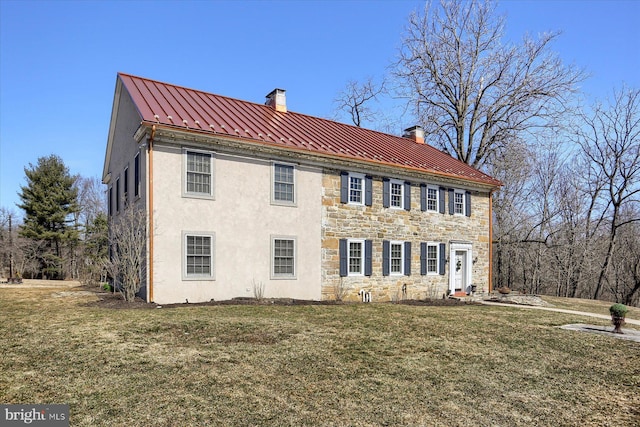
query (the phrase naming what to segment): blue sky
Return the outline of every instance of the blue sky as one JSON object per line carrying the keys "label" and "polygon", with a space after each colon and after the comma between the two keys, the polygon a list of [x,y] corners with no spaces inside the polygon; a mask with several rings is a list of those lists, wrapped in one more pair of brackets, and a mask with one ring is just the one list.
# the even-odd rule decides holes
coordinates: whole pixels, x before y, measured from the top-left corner
{"label": "blue sky", "polygon": [[[424,6],[424,2],[411,0],[375,1],[28,1],[0,0],[0,206],[19,212],[17,191],[25,184],[24,167],[51,153],[61,156],[71,171],[89,177],[101,177],[116,76],[119,71],[260,103],[274,87],[286,88],[288,109],[319,117],[332,117],[335,97],[348,80],[382,76],[395,58],[409,13]],[[564,32],[552,47],[564,61],[585,68],[592,76],[581,85],[587,101],[604,98],[623,83],[640,88],[640,2],[634,1],[502,1],[498,10],[507,16],[507,39],[517,41],[526,33],[533,35],[553,29]],[[412,125],[408,116],[405,125]]]}

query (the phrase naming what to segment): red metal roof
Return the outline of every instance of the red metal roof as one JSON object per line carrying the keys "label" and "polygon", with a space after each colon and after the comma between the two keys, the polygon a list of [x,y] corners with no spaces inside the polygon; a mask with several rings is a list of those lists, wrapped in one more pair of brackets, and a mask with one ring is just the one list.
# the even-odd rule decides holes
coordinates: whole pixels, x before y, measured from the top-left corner
{"label": "red metal roof", "polygon": [[143,121],[194,131],[219,134],[275,144],[296,149],[303,149],[323,154],[394,166],[465,179],[493,186],[500,186],[499,181],[429,145],[417,143],[409,139],[289,111],[280,113],[270,106],[235,99],[138,77],[119,73],[119,77],[132,98]]}

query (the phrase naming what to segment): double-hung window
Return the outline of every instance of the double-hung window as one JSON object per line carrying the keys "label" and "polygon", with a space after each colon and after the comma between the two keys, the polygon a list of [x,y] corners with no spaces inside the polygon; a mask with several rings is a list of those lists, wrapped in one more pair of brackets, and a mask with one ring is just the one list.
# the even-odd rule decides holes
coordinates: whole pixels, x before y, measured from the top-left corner
{"label": "double-hung window", "polygon": [[295,266],[296,244],[295,238],[289,237],[272,237],[272,278],[295,278],[296,272]]}
{"label": "double-hung window", "polygon": [[292,205],[295,204],[295,168],[293,165],[274,163],[273,166],[273,190],[272,197],[274,202],[278,204],[288,204]]}
{"label": "double-hung window", "polygon": [[364,175],[351,173],[349,176],[349,203],[356,204],[364,204]]}
{"label": "double-hung window", "polygon": [[438,189],[437,187],[427,186],[426,190],[426,194],[427,210],[430,211],[438,211]]}
{"label": "double-hung window", "polygon": [[364,240],[348,240],[348,275],[364,275],[364,257],[365,251],[364,244]]}
{"label": "double-hung window", "polygon": [[426,255],[427,269],[427,274],[438,274],[438,244],[433,244],[427,243],[427,251]]}
{"label": "double-hung window", "polygon": [[393,241],[383,240],[383,276],[396,275],[411,275],[411,242]]}
{"label": "double-hung window", "polygon": [[214,273],[213,266],[214,237],[213,234],[187,233],[183,233],[184,239],[184,278],[189,279],[211,279]]}
{"label": "double-hung window", "polygon": [[390,274],[403,274],[403,246],[402,242],[390,242]]}
{"label": "double-hung window", "polygon": [[185,194],[190,196],[203,197],[211,197],[213,194],[213,157],[211,153],[196,151],[186,150],[185,155],[186,159]]}
{"label": "double-hung window", "polygon": [[444,243],[428,242],[421,242],[420,247],[420,255],[421,275],[445,275],[445,270],[446,256]]}
{"label": "double-hung window", "polygon": [[403,194],[404,187],[404,183],[400,181],[391,180],[390,185],[390,207],[402,209],[403,207],[403,201],[404,197]]}
{"label": "double-hung window", "polygon": [[465,196],[464,192],[455,190],[454,195],[454,214],[458,214],[463,215],[465,214]]}
{"label": "double-hung window", "polygon": [[350,276],[372,276],[372,257],[373,247],[372,240],[358,239],[339,239],[340,274],[341,277]]}

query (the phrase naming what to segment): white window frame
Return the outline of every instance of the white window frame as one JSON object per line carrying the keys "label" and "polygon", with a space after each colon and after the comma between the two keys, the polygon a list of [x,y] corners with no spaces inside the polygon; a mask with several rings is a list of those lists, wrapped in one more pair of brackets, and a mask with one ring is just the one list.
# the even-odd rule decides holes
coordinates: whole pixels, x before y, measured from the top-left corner
{"label": "white window frame", "polygon": [[127,163],[123,171],[123,204],[125,208],[129,205],[130,202],[129,185],[130,187],[129,166]]}
{"label": "white window frame", "polygon": [[[297,206],[297,165],[295,164],[285,162],[273,161],[271,167],[271,202],[273,205],[290,206]],[[276,199],[275,185],[276,183],[276,166],[281,166],[288,167],[292,168],[293,178],[293,183],[286,183],[293,185],[292,195],[293,199],[292,201],[284,200],[280,200]]]}
{"label": "white window frame", "polygon": [[[461,190],[455,189],[453,194],[454,198],[454,215],[465,216],[466,212],[465,190]],[[461,196],[462,199],[460,204],[457,203],[456,199],[458,195]],[[457,212],[457,206],[461,204],[461,212]]]}
{"label": "white window frame", "polygon": [[[439,275],[440,249],[440,242],[427,242],[426,265],[426,271],[427,275]],[[429,248],[435,247],[435,270],[430,272],[429,265],[429,261],[434,259],[429,257]]]}
{"label": "white window frame", "polygon": [[[182,280],[186,281],[199,280],[215,280],[216,265],[215,262],[215,233],[211,232],[195,231],[182,231]],[[188,257],[193,255],[188,253],[188,237],[206,237],[210,238],[210,274],[203,274],[189,273],[187,272],[188,262]]]}
{"label": "white window frame", "polygon": [[[404,181],[399,180],[395,179],[389,179],[389,207],[392,209],[404,209],[404,188],[405,184]],[[400,200],[399,205],[394,205],[394,195],[393,191],[394,185],[399,186],[400,190],[400,196],[399,194]]]}
{"label": "white window frame", "polygon": [[[365,255],[366,248],[365,239],[347,239],[347,276],[365,276],[365,265],[366,259]],[[360,244],[361,250],[360,259],[360,272],[351,272],[351,259],[352,261],[351,252],[351,243],[356,244]]]}
{"label": "white window frame", "polygon": [[[365,206],[366,188],[365,175],[361,173],[349,172],[348,177],[348,204],[354,205]],[[352,191],[351,184],[352,179],[356,179],[360,181],[360,202],[352,200],[352,196],[351,191]]]}
{"label": "white window frame", "polygon": [[[209,151],[183,147],[183,160],[182,183],[182,196],[185,197],[195,198],[214,199],[214,182],[215,184],[214,175],[214,160],[215,156],[213,152]],[[189,172],[188,169],[188,157],[189,153],[208,155],[210,160],[210,176],[209,193],[188,191],[188,182],[187,177]]]}
{"label": "white window frame", "polygon": [[[275,280],[280,279],[287,279],[289,280],[297,278],[297,240],[296,236],[271,235],[271,273],[270,277]],[[276,240],[284,240],[293,241],[293,273],[275,273],[275,246]]]}
{"label": "white window frame", "polygon": [[[426,210],[432,212],[439,212],[439,207],[440,209],[439,202],[439,191],[440,191],[438,186],[428,185],[427,184],[426,191]],[[435,191],[435,209],[430,209],[429,206],[429,201],[434,199],[429,199],[429,192],[430,190]]]}
{"label": "white window frame", "polygon": [[[405,254],[405,241],[389,241],[389,276],[404,276]],[[393,271],[393,245],[399,245],[401,253],[400,260],[400,271]]]}

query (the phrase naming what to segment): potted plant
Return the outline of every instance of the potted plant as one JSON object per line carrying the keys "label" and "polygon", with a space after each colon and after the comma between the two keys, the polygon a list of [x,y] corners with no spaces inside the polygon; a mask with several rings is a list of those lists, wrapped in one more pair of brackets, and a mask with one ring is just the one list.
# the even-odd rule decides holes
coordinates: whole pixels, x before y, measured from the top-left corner
{"label": "potted plant", "polygon": [[614,326],[613,333],[623,334],[621,327],[625,324],[625,319],[628,309],[624,304],[616,303],[611,306],[609,310],[611,315],[612,322]]}

